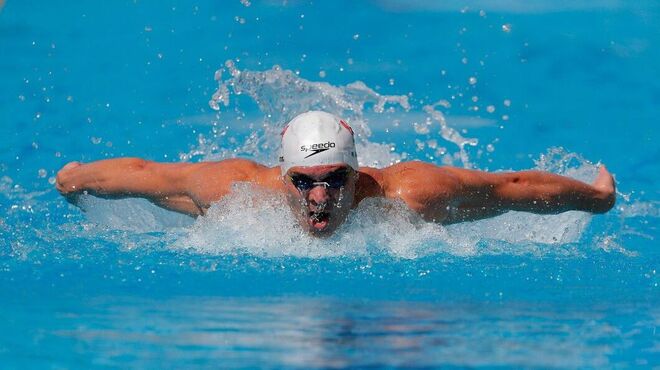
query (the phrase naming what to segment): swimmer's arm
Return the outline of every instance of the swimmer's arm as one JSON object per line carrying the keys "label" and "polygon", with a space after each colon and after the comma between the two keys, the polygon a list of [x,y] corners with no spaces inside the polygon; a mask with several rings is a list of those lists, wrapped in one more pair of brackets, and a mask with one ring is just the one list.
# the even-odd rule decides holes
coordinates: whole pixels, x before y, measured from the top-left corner
{"label": "swimmer's arm", "polygon": [[68,164],[59,171],[56,180],[56,189],[72,203],[76,205],[79,194],[86,193],[99,197],[115,199],[119,198],[136,197],[145,198],[157,205],[170,210],[194,216],[202,215],[205,211],[190,195],[190,175],[199,164],[181,163],[158,163],[136,158],[119,158],[93,162],[85,164],[74,162]]}
{"label": "swimmer's arm", "polygon": [[512,210],[530,212],[541,214],[554,214],[572,210],[577,210],[595,213],[604,213],[611,209],[615,202],[615,186],[613,178],[603,165],[599,173],[592,185],[570,178],[542,171],[526,171],[507,173],[491,173],[447,167],[442,169],[458,179],[459,186],[453,195],[457,201],[454,208],[444,222],[449,223],[473,220],[494,216]]}

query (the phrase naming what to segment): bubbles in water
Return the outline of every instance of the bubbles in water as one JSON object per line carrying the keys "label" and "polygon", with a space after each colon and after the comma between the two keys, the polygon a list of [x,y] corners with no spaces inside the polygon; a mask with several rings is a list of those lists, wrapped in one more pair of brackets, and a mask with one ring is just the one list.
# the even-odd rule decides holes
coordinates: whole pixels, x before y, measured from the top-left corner
{"label": "bubbles in water", "polygon": [[473,77],[469,77],[468,81],[470,85],[475,85],[477,82],[477,78],[472,76]]}
{"label": "bubbles in water", "polygon": [[511,30],[511,24],[506,23],[508,24],[503,24],[501,27],[502,31],[506,33],[509,33]]}

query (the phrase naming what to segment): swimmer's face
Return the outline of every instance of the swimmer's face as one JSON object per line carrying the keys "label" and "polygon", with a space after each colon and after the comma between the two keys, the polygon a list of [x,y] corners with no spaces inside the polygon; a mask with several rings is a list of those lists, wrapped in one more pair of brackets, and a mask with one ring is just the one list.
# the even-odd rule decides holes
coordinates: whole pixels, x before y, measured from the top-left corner
{"label": "swimmer's face", "polygon": [[283,178],[287,191],[288,202],[301,225],[304,229],[317,236],[325,236],[330,234],[344,222],[353,204],[357,174],[351,167],[343,164],[305,167],[292,167]]}

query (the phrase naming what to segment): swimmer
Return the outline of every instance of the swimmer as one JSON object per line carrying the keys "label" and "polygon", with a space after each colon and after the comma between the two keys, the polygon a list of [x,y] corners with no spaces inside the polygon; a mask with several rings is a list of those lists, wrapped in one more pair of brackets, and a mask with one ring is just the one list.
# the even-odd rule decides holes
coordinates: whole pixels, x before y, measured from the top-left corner
{"label": "swimmer", "polygon": [[592,184],[541,171],[494,173],[443,166],[416,161],[399,163],[382,169],[359,167],[352,129],[344,120],[326,112],[310,111],[293,118],[282,132],[279,166],[269,167],[244,159],[231,159],[214,162],[190,163],[159,163],[137,158],[119,158],[86,163],[70,162],[57,173],[56,189],[75,205],[79,195],[85,193],[104,198],[141,197],[161,207],[196,217],[204,214],[212,204],[231,192],[233,182],[247,182],[285,194],[289,205],[301,226],[315,236],[327,236],[337,229],[346,219],[350,211],[366,198],[377,197],[402,200],[411,209],[430,222],[448,224],[492,217],[511,210],[545,214],[554,214],[572,210],[604,214],[615,204],[615,186],[613,178],[604,166],[600,167],[599,174]]}

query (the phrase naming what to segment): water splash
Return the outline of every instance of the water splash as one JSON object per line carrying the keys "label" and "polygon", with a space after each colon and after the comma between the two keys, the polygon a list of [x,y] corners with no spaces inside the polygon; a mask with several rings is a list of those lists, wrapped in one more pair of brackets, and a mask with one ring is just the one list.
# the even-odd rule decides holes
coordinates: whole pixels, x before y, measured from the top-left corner
{"label": "water splash", "polygon": [[[242,95],[250,97],[257,105],[261,114],[264,118],[264,122],[247,124],[254,131],[239,146],[229,150],[226,142],[214,147],[209,147],[202,143],[192,152],[182,157],[186,159],[204,152],[203,160],[214,160],[238,156],[245,156],[270,165],[275,165],[274,159],[279,145],[279,133],[285,123],[298,114],[310,110],[324,110],[347,119],[354,129],[360,164],[364,166],[382,167],[396,163],[405,158],[404,154],[396,152],[394,144],[373,142],[371,125],[377,120],[370,121],[365,117],[367,112],[374,115],[393,112],[400,108],[406,113],[412,108],[407,95],[381,95],[359,80],[344,86],[335,86],[325,82],[314,82],[302,78],[292,71],[276,66],[269,70],[263,71],[239,70],[232,61],[227,61],[224,67],[216,71],[215,78],[219,85],[208,104],[211,108],[218,111],[231,105],[232,95],[238,96]],[[473,167],[465,146],[478,146],[478,139],[464,137],[455,129],[450,126],[439,107],[447,107],[447,102],[443,100],[436,103],[424,106],[423,110],[427,115],[425,124],[412,123],[416,133],[427,136],[429,142],[418,145],[417,151],[421,152],[427,144],[431,148],[437,148],[437,140],[430,131],[434,121],[440,125],[439,136],[447,142],[456,145],[458,153],[450,153],[442,146],[436,151],[442,158],[443,163],[451,165],[457,160],[465,168]],[[384,117],[379,116],[377,121],[381,125],[399,126],[399,122],[390,122]],[[219,136],[215,134],[212,142],[224,141],[227,131],[222,131]],[[247,126],[243,120],[237,126]]]}
{"label": "water splash", "polygon": [[[231,94],[249,96],[257,105],[264,121],[255,123],[229,122],[227,126],[236,130],[246,126],[254,130],[241,144],[227,142],[225,130],[219,136],[214,133],[212,141],[221,143],[214,147],[199,146],[182,157],[187,159],[204,151],[203,160],[216,160],[231,157],[242,156],[254,159],[269,165],[275,165],[276,153],[279,147],[279,134],[285,123],[298,114],[311,110],[324,110],[346,119],[355,131],[356,143],[360,161],[360,165],[380,167],[396,163],[402,159],[394,150],[394,145],[387,143],[377,143],[369,140],[373,133],[364,114],[368,111],[379,114],[392,111],[398,108],[407,111],[411,108],[406,95],[381,95],[362,82],[357,81],[344,86],[335,86],[325,82],[314,82],[302,78],[292,71],[276,66],[269,70],[263,71],[239,70],[232,61],[227,61],[224,67],[216,71],[215,78],[219,85],[208,104],[211,108],[218,111],[223,107],[230,106]],[[230,77],[224,79],[227,71]],[[223,118],[220,112],[219,119]]]}
{"label": "water splash", "polygon": [[[459,157],[464,168],[472,168],[468,155],[465,149],[465,145],[474,146],[478,145],[478,140],[474,138],[464,138],[459,132],[448,125],[444,115],[437,108],[440,106],[447,107],[447,101],[442,100],[433,104],[424,106],[424,111],[434,120],[440,124],[440,134],[443,139],[458,146],[459,150]],[[451,160],[445,160],[445,162],[451,162]]]}

